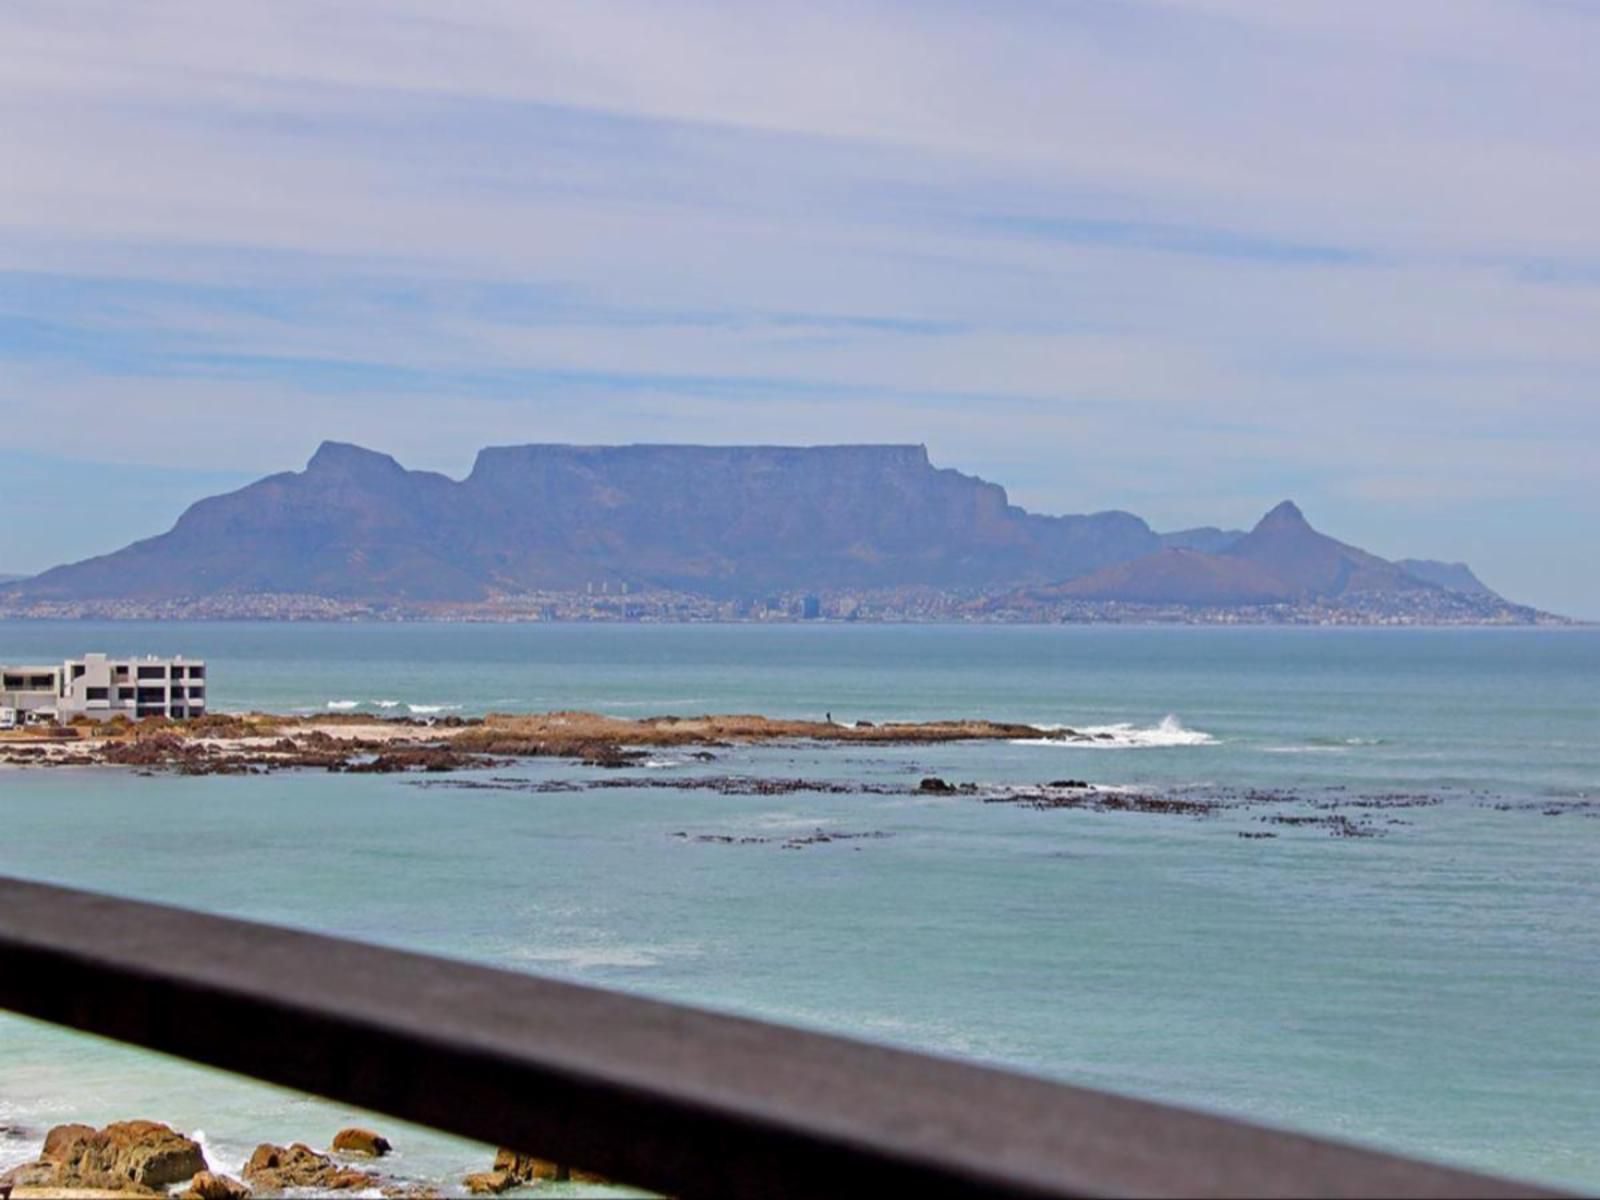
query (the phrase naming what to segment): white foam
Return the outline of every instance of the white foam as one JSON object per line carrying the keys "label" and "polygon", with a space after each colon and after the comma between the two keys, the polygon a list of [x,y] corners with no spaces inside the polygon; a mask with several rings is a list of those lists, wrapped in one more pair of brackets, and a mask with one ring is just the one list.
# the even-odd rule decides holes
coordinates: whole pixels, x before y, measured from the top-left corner
{"label": "white foam", "polygon": [[354,709],[359,706],[360,702],[353,700],[330,700],[326,702],[326,706],[329,710],[340,711],[346,711]]}
{"label": "white foam", "polygon": [[513,955],[517,959],[530,962],[559,965],[581,970],[599,968],[647,968],[659,966],[662,956],[661,952],[652,948],[639,946],[619,946],[615,947],[579,947],[524,950]]}
{"label": "white foam", "polygon": [[460,710],[463,706],[459,704],[441,704],[433,705],[409,703],[405,705],[412,714],[421,715],[429,715]]}
{"label": "white foam", "polygon": [[401,702],[397,700],[387,699],[385,700],[376,700],[372,702],[379,708],[386,710],[395,708],[399,706]]}
{"label": "white foam", "polygon": [[1041,745],[1099,749],[1136,749],[1204,746],[1217,744],[1217,739],[1209,733],[1185,728],[1175,715],[1168,715],[1154,727],[1140,727],[1128,722],[1091,726],[1041,725],[1041,729],[1055,732],[1057,736],[1028,739],[1014,739],[1012,745]]}

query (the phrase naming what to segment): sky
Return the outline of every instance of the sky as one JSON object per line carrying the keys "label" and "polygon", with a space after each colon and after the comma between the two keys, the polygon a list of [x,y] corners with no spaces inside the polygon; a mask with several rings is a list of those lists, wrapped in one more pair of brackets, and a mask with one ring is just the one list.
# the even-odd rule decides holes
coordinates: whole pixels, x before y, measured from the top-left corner
{"label": "sky", "polygon": [[482,445],[534,442],[925,443],[934,461],[1005,484],[1014,502],[1049,514],[1127,508],[1159,528],[1246,526],[1287,496],[1321,529],[1386,556],[1464,560],[1512,599],[1600,618],[1600,0],[931,0],[731,4],[685,0],[281,0],[252,6],[201,0],[3,0],[0,30],[0,572],[31,572],[165,530],[190,500],[304,463],[323,438],[353,441],[459,478]]}

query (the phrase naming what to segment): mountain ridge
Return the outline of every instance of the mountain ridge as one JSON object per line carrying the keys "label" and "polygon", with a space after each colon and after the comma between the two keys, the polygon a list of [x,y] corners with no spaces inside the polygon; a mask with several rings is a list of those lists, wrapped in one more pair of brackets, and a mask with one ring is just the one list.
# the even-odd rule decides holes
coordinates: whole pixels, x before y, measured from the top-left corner
{"label": "mountain ridge", "polygon": [[409,469],[387,454],[345,442],[324,441],[300,471],[279,472],[191,505],[167,532],[0,587],[9,604],[127,601],[168,603],[192,597],[290,595],[401,605],[485,604],[507,596],[625,586],[716,597],[917,587],[993,595],[1020,588],[1037,599],[1209,607],[1322,603],[1350,595],[1416,598],[1442,592],[1505,605],[1463,565],[1411,559],[1415,572],[1315,531],[1292,500],[1277,504],[1249,532],[1204,526],[1162,534],[1125,510],[1049,517],[1014,505],[1001,485],[932,463],[923,445],[737,446],[527,444],[483,448],[463,478]]}
{"label": "mountain ridge", "polygon": [[1059,518],[1024,512],[999,485],[932,464],[923,446],[730,447],[533,445],[485,448],[463,480],[406,469],[390,456],[347,443],[324,442],[300,472],[279,473],[191,506],[168,532],[105,555],[51,569],[25,582],[20,594],[39,599],[172,596],[232,592],[275,592],[418,601],[481,600],[493,594],[540,588],[578,589],[600,578],[720,594],[788,587],[967,586],[1009,579],[1041,581],[1084,572],[1153,549],[1160,540],[1140,518],[1120,510]]}

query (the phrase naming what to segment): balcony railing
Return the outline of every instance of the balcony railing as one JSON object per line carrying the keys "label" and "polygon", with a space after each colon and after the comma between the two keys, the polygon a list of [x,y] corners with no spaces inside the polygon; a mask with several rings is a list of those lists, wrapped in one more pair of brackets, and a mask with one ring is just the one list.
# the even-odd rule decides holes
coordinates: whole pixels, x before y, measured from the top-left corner
{"label": "balcony railing", "polygon": [[927,1197],[1239,1196],[1555,1196],[1532,1186],[1247,1123],[958,1062],[602,990],[261,924],[0,877],[0,1007],[493,1144],[512,1147],[679,1196],[775,1198],[865,1194]]}

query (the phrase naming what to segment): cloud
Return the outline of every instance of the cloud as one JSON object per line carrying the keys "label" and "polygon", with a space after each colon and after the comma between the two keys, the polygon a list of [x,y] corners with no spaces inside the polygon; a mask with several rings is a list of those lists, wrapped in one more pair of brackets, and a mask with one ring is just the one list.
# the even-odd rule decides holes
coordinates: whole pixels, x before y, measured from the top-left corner
{"label": "cloud", "polygon": [[[382,444],[418,465],[457,470],[483,442],[515,440],[816,440],[818,436],[927,441],[942,460],[1009,482],[1027,502],[1055,511],[1134,504],[1161,524],[1245,523],[1286,488],[1320,501],[1334,531],[1440,534],[1508,501],[1591,522],[1600,515],[1587,475],[1600,373],[1600,235],[1591,216],[1600,186],[1600,24],[1579,5],[1478,0],[1272,4],[1266,0],[728,5],[722,3],[288,1],[258,6],[10,0],[0,14],[0,358],[0,446],[64,461],[108,458],[186,471],[198,460],[243,472],[293,466],[320,435]],[[1600,586],[1599,568],[1575,569],[1533,598],[1568,607]],[[1516,587],[1492,559],[1523,562],[1524,547],[1490,542],[1480,566]]]}

